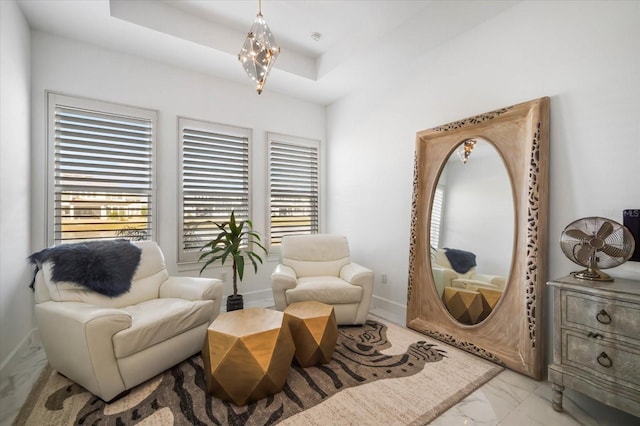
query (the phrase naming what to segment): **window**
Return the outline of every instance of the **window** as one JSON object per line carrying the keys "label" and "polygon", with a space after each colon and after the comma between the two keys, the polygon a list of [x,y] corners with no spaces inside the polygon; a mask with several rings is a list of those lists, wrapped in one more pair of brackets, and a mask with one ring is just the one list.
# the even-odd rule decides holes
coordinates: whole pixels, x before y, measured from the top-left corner
{"label": "window", "polygon": [[200,249],[204,243],[215,238],[218,233],[215,223],[227,220],[234,209],[237,219],[249,219],[249,147],[251,136],[251,130],[179,117],[178,122],[181,158],[181,230],[179,260],[185,262],[197,260]]}
{"label": "window", "polygon": [[48,237],[54,244],[92,239],[128,238],[134,240],[144,240],[154,238],[154,169],[155,131],[158,116],[155,111],[49,93],[48,98],[48,141],[51,163],[49,168]]}
{"label": "window", "polygon": [[431,247],[436,248],[440,248],[440,233],[442,222],[442,217],[444,205],[444,186],[437,186],[432,207],[432,212],[430,230],[430,243]]}
{"label": "window", "polygon": [[280,244],[282,237],[288,235],[314,234],[318,232],[319,192],[319,141],[268,133],[269,153],[269,166],[270,218],[269,241],[271,246]]}

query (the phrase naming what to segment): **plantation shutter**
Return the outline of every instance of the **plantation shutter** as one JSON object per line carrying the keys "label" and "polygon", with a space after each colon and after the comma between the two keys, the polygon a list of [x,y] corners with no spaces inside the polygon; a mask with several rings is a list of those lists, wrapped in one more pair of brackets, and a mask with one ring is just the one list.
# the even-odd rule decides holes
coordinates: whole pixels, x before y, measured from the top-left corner
{"label": "plantation shutter", "polygon": [[93,239],[126,238],[132,240],[145,240],[153,238],[153,165],[155,112],[106,103],[50,94],[50,112],[53,116],[50,122],[50,134],[53,138],[53,239],[55,244]]}
{"label": "plantation shutter", "polygon": [[444,187],[437,187],[434,198],[431,212],[432,212],[430,228],[430,243],[432,247],[436,248],[440,247],[440,233],[442,222],[442,218],[444,203]]}
{"label": "plantation shutter", "polygon": [[178,118],[181,138],[182,166],[182,224],[181,261],[196,260],[199,250],[204,243],[216,238],[219,230],[214,223],[220,223],[228,220],[233,210],[237,220],[247,219],[249,215],[249,150],[250,130],[182,118]]}
{"label": "plantation shutter", "polygon": [[301,235],[318,233],[319,189],[319,142],[271,134],[269,138],[269,179],[270,201],[270,245],[279,245],[282,238],[287,235]]}

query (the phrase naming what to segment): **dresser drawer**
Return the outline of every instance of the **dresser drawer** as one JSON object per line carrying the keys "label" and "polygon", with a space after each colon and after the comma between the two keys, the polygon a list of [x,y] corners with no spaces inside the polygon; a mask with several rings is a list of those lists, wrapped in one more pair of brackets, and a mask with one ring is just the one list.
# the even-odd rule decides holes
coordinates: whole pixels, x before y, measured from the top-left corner
{"label": "dresser drawer", "polygon": [[565,290],[562,294],[563,313],[562,318],[563,326],[586,328],[590,331],[599,331],[608,333],[612,335],[639,341],[640,308],[637,304],[633,304],[619,300],[603,298]]}
{"label": "dresser drawer", "polygon": [[571,330],[562,330],[563,351],[562,356],[562,363],[578,368],[586,372],[600,377],[607,380],[613,379],[617,382],[625,382],[640,390],[640,348],[631,346],[622,345],[615,342],[591,338]]}

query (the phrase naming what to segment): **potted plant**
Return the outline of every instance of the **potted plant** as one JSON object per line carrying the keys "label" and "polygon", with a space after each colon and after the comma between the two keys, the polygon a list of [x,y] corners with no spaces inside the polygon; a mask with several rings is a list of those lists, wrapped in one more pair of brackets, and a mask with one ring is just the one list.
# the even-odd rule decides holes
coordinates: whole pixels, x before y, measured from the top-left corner
{"label": "potted plant", "polygon": [[232,259],[233,279],[233,295],[227,296],[227,311],[237,310],[243,308],[243,297],[237,293],[237,279],[242,280],[244,275],[245,259],[245,255],[253,265],[255,271],[257,274],[258,262],[263,263],[262,258],[256,253],[246,247],[242,247],[244,240],[248,241],[249,237],[253,238],[252,243],[267,253],[266,249],[260,242],[260,236],[257,232],[253,230],[253,223],[249,220],[236,221],[234,211],[231,212],[230,220],[222,223],[215,223],[220,232],[216,238],[203,246],[199,251],[204,251],[199,257],[198,261],[206,260],[200,271],[201,275],[207,266],[219,260],[223,266],[228,258]]}

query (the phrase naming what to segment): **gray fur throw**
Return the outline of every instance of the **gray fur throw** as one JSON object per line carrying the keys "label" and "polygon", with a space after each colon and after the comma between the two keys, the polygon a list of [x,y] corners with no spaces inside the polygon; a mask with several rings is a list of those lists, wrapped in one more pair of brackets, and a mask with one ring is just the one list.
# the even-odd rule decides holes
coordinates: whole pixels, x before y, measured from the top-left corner
{"label": "gray fur throw", "polygon": [[129,291],[131,286],[131,281],[140,261],[141,255],[141,249],[123,238],[116,240],[99,240],[70,244],[63,244],[42,250],[31,255],[28,259],[35,266],[34,277],[29,288],[34,288],[35,276],[43,263],[49,261],[53,263],[51,281],[58,282],[65,281],[74,283],[108,297],[117,297]]}

